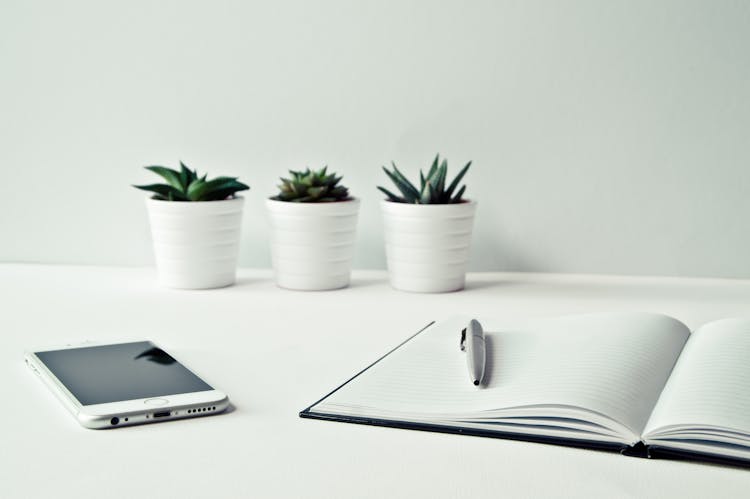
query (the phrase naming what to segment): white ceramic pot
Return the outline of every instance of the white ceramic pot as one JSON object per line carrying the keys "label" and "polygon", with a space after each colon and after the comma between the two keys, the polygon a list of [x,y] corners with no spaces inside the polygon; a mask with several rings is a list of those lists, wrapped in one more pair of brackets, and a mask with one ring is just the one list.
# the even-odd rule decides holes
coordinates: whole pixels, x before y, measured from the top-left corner
{"label": "white ceramic pot", "polygon": [[349,284],[358,213],[360,203],[357,198],[346,201],[318,203],[298,203],[266,199],[266,205],[269,212],[271,256],[276,282],[279,287],[300,290],[327,290],[345,287]]}
{"label": "white ceramic pot", "polygon": [[445,292],[464,289],[466,268],[468,261],[476,202],[470,201],[454,204],[425,205],[400,203],[383,200],[381,204],[384,220],[387,263],[391,285],[396,289],[415,292]]}
{"label": "white ceramic pot", "polygon": [[149,216],[157,269],[160,283],[168,287],[189,289],[201,289],[228,286],[235,282],[244,198],[238,197],[220,201],[180,202],[146,199]]}

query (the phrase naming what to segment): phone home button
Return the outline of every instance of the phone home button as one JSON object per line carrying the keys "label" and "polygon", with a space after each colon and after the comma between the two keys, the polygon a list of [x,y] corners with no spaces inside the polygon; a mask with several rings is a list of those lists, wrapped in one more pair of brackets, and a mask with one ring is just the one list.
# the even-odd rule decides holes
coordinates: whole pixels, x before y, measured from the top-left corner
{"label": "phone home button", "polygon": [[162,406],[168,403],[168,399],[158,398],[150,398],[152,399],[148,399],[144,400],[144,404],[152,406]]}

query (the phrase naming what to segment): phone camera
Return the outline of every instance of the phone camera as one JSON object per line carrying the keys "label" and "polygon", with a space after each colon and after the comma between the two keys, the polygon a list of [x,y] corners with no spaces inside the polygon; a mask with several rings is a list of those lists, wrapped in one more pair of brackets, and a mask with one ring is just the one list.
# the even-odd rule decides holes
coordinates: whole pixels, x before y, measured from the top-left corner
{"label": "phone camera", "polygon": [[111,425],[114,425],[112,426],[119,424],[120,421],[118,417],[112,417],[110,421]]}

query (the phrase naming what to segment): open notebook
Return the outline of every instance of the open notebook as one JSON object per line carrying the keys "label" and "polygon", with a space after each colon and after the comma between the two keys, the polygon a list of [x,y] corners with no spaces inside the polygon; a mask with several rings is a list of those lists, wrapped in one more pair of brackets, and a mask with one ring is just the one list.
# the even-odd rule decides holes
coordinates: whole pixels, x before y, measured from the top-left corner
{"label": "open notebook", "polygon": [[726,319],[707,324],[692,333],[683,323],[667,316],[643,313],[582,315],[507,324],[480,317],[486,333],[487,363],[483,385],[478,388],[470,384],[465,355],[459,349],[460,332],[469,320],[462,316],[429,325],[299,415],[303,417],[540,441],[587,447],[615,448],[635,455],[687,457],[750,464],[750,319]]}

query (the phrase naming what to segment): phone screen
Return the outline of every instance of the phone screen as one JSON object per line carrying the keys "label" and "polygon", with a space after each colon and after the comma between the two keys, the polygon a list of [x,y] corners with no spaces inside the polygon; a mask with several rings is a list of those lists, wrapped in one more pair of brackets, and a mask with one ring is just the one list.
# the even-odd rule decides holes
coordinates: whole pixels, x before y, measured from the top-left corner
{"label": "phone screen", "polygon": [[153,343],[145,341],[129,343],[86,347],[49,351],[35,352],[37,357],[78,400],[83,405],[89,405],[212,390],[214,389]]}

